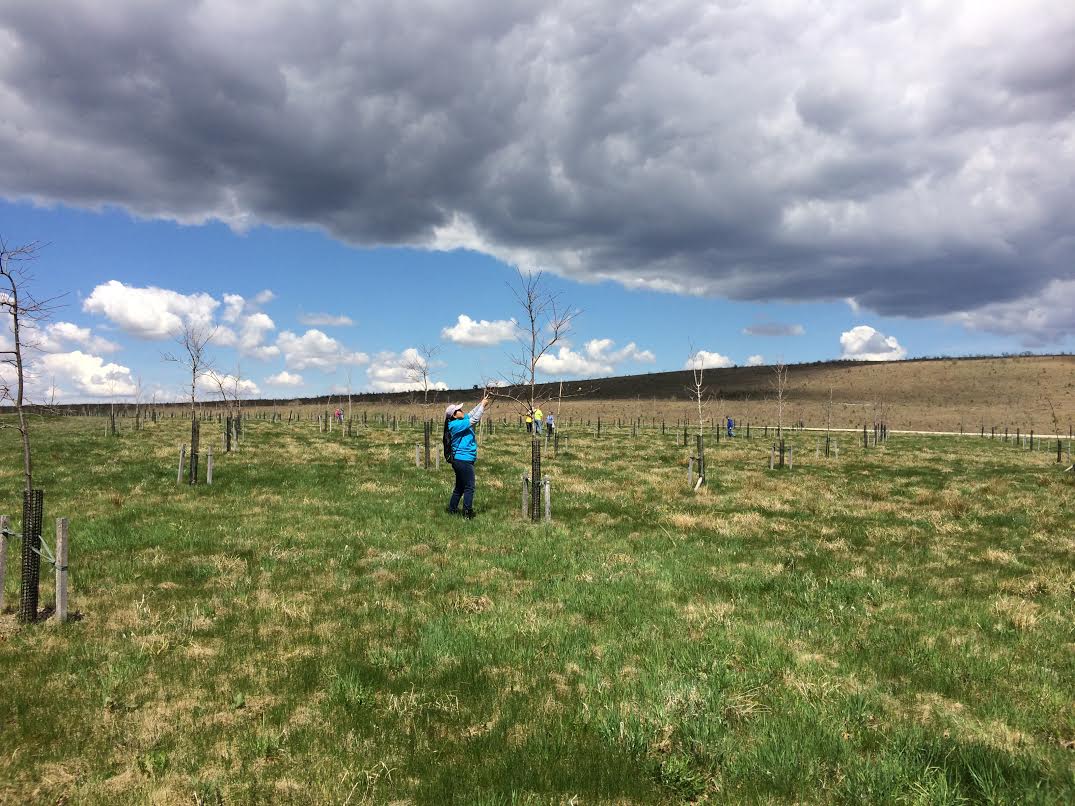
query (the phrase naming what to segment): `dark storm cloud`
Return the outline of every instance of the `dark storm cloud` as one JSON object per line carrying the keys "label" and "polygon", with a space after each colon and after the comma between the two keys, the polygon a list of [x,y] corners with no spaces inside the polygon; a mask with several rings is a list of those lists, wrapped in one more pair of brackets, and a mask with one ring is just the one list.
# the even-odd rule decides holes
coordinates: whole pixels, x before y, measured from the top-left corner
{"label": "dark storm cloud", "polygon": [[1075,218],[1075,6],[1056,0],[966,6],[905,2],[652,4],[537,2],[292,3],[93,1],[46,3],[13,0],[0,6],[0,194],[91,206],[118,203],[141,215],[196,221],[218,218],[239,228],[258,223],[320,227],[348,242],[474,247],[525,266],[543,266],[580,279],[613,278],[627,285],[752,300],[852,298],[884,314],[936,315],[1031,299],[1050,283],[1071,280]]}

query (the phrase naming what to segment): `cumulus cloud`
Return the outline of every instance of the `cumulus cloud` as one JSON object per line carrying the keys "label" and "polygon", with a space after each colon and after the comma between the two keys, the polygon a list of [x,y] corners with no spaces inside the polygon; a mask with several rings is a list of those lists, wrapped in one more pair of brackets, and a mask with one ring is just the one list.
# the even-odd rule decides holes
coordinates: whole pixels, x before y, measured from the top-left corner
{"label": "cumulus cloud", "polygon": [[640,350],[633,341],[617,351],[613,349],[615,341],[607,339],[596,339],[588,341],[584,348],[587,356],[595,361],[615,365],[628,361],[647,363],[654,363],[655,357],[650,350]]}
{"label": "cumulus cloud", "polygon": [[314,368],[333,372],[338,365],[359,365],[368,363],[369,357],[366,353],[351,351],[338,341],[317,329],[309,329],[301,337],[287,330],[280,332],[276,345],[283,354],[286,366],[292,369],[299,370]]}
{"label": "cumulus cloud", "polygon": [[742,333],[746,335],[759,336],[799,336],[805,334],[805,328],[800,324],[788,324],[772,322],[759,323],[743,328]]}
{"label": "cumulus cloud", "polygon": [[274,293],[267,289],[260,292],[249,300],[238,294],[224,293],[223,298],[223,309],[219,318],[227,324],[217,326],[212,342],[219,346],[234,347],[243,355],[250,356],[260,360],[276,357],[281,353],[277,346],[265,343],[267,337],[275,328],[275,324],[269,316],[257,309],[263,304],[274,299]]}
{"label": "cumulus cloud", "polygon": [[259,395],[261,390],[255,382],[249,379],[239,378],[231,374],[209,371],[198,378],[197,389],[204,393],[219,395],[222,389],[230,399],[249,397]]}
{"label": "cumulus cloud", "polygon": [[256,312],[243,317],[241,327],[238,336],[238,348],[241,354],[248,355],[258,359],[265,359],[275,357],[281,353],[278,346],[264,343],[266,336],[275,329],[275,324],[269,316],[261,312]]}
{"label": "cumulus cloud", "polygon": [[66,391],[69,387],[75,395],[91,397],[128,397],[136,394],[137,390],[129,368],[113,363],[105,363],[101,357],[84,353],[78,350],[66,353],[52,353],[41,356],[35,367],[35,373],[40,380],[45,380],[62,393],[57,397],[69,397]]}
{"label": "cumulus cloud", "polygon": [[[569,0],[511,3],[489,0],[423,5],[331,2],[265,5],[249,15],[233,0],[156,4],[78,0],[66,3],[0,3],[0,27],[5,43],[0,78],[6,125],[0,128],[0,195],[95,208],[112,203],[139,215],[194,222],[218,219],[238,228],[264,224],[318,227],[349,243],[475,248],[526,267],[540,266],[585,279],[611,278],[628,286],[752,299],[846,299],[886,315],[924,316],[964,311],[1035,295],[1051,281],[1070,279],[1075,231],[1072,88],[1075,5],[1054,0],[1013,3],[783,2],[622,5],[618,0],[595,0],[585,12]],[[127,324],[156,333],[155,318]]]}
{"label": "cumulus cloud", "polygon": [[241,316],[246,305],[245,299],[239,294],[223,294],[224,308],[221,317],[224,322],[235,322]]}
{"label": "cumulus cloud", "polygon": [[[423,356],[414,348],[408,348],[400,353],[382,352],[375,356],[367,370],[371,389],[378,392],[397,392],[423,389],[420,367],[430,367]],[[449,387],[442,381],[436,381],[430,378],[429,390],[445,390]]]}
{"label": "cumulus cloud", "polygon": [[297,317],[300,323],[307,326],[351,326],[354,324],[352,319],[345,315],[335,315],[321,312],[323,313],[302,313]]}
{"label": "cumulus cloud", "polygon": [[536,367],[538,373],[548,376],[595,376],[612,374],[614,370],[613,365],[601,360],[596,360],[573,350],[567,346],[562,346],[554,353],[547,353],[538,360]]}
{"label": "cumulus cloud", "polygon": [[1055,280],[1044,288],[1041,293],[1011,302],[990,304],[975,310],[954,315],[953,319],[969,329],[1016,337],[1028,348],[1039,348],[1075,334],[1075,280]]}
{"label": "cumulus cloud", "polygon": [[868,361],[885,361],[900,360],[906,357],[906,351],[894,336],[887,336],[868,325],[859,325],[843,333],[840,338],[842,350],[841,359]]}
{"label": "cumulus cloud", "polygon": [[304,381],[301,375],[284,371],[268,376],[264,380],[265,384],[269,386],[280,387],[299,387],[303,385]]}
{"label": "cumulus cloud", "polygon": [[698,350],[694,355],[690,356],[684,365],[684,369],[700,369],[725,368],[734,366],[734,362],[728,357],[717,352],[712,352],[704,350]]}
{"label": "cumulus cloud", "polygon": [[514,339],[518,333],[518,322],[513,318],[509,320],[474,320],[465,314],[460,314],[455,325],[444,327],[441,331],[441,339],[466,346],[489,346]]}
{"label": "cumulus cloud", "polygon": [[579,353],[567,345],[562,346],[556,351],[542,356],[535,367],[538,372],[548,376],[599,376],[613,374],[619,365],[625,362],[651,363],[655,361],[654,354],[648,350],[640,350],[634,342],[629,343],[619,350],[614,349],[615,343],[612,339],[590,339]]}
{"label": "cumulus cloud", "polygon": [[[266,338],[275,328],[274,321],[257,307],[273,298],[273,291],[263,290],[250,300],[238,294],[225,293],[220,301],[205,293],[186,295],[172,290],[153,287],[138,288],[114,280],[97,286],[83,303],[83,310],[102,315],[125,331],[139,338],[156,340],[174,338],[186,323],[213,329],[212,345],[236,348],[240,354],[262,359],[277,357],[281,352],[277,346],[266,343]],[[86,328],[79,328],[69,323],[58,323],[45,329],[48,343],[75,342],[100,353],[118,349],[118,345],[100,338],[93,337]],[[218,309],[220,321],[227,324],[216,324],[215,316]]]}
{"label": "cumulus cloud", "polygon": [[751,367],[756,366],[760,366],[764,365],[765,361],[763,356],[759,354],[755,354],[748,357],[745,365]]}
{"label": "cumulus cloud", "polygon": [[111,280],[94,288],[82,305],[84,311],[102,315],[128,333],[140,338],[157,340],[173,338],[187,322],[201,326],[211,326],[215,311],[221,303],[208,294],[202,293],[187,295],[170,290],[151,286],[143,288],[126,285],[119,281]]}
{"label": "cumulus cloud", "polygon": [[[22,342],[26,345],[46,353],[66,352],[74,345],[84,348],[91,353],[111,353],[120,350],[119,345],[107,339],[94,335],[90,328],[81,327],[69,322],[62,322],[49,323],[41,327],[32,321],[23,319],[20,323]],[[6,332],[0,335],[0,345],[9,345],[13,344],[13,335],[11,331],[10,317],[8,315]],[[10,345],[2,348],[10,350]]]}

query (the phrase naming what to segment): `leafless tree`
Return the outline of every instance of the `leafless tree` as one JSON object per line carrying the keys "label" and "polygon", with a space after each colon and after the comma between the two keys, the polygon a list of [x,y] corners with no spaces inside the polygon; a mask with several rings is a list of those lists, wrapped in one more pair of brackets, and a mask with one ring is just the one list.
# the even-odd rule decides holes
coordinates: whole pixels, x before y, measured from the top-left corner
{"label": "leafless tree", "polygon": [[14,379],[6,373],[0,373],[0,400],[9,401],[15,406],[18,430],[22,441],[25,487],[27,491],[32,490],[32,457],[29,424],[24,407],[27,399],[27,382],[28,372],[26,349],[34,347],[24,338],[24,328],[36,328],[37,324],[48,319],[55,307],[55,298],[40,300],[34,297],[28,289],[34,279],[26,265],[35,258],[43,245],[37,242],[11,247],[0,237],[0,276],[4,287],[0,287],[0,307],[10,318],[11,344],[0,345],[6,349],[0,349],[0,363],[14,369]]}
{"label": "leafless tree", "polygon": [[206,351],[217,330],[211,325],[193,322],[188,320],[177,335],[176,341],[183,351],[175,353],[170,352],[162,354],[162,359],[167,362],[175,363],[190,372],[190,399],[192,423],[192,445],[196,442],[195,433],[197,420],[196,399],[198,382],[201,377],[212,370],[212,362]]}
{"label": "leafless tree", "polygon": [[401,364],[406,374],[407,379],[412,383],[420,385],[423,392],[423,404],[427,405],[429,401],[429,393],[431,386],[431,373],[434,362],[441,349],[438,345],[420,344],[414,351],[414,355],[410,357],[405,357]]}
{"label": "leafless tree", "polygon": [[135,389],[134,402],[135,406],[134,411],[136,428],[140,427],[142,420],[143,390],[143,381],[141,375],[135,376]]}
{"label": "leafless tree", "polygon": [[116,425],[116,416],[115,412],[116,402],[116,387],[115,378],[108,378],[109,400],[109,432],[112,437],[118,436],[118,431]]}
{"label": "leafless tree", "polygon": [[582,311],[562,301],[560,294],[549,290],[544,282],[542,272],[518,271],[516,283],[508,285],[522,310],[516,352],[508,357],[514,368],[508,380],[511,386],[492,389],[493,396],[514,400],[529,412],[536,408],[536,373],[540,360],[569,335],[574,320]]}
{"label": "leafless tree", "polygon": [[700,437],[704,435],[705,412],[708,406],[710,396],[708,388],[705,384],[705,372],[704,359],[692,341],[689,345],[689,362],[692,373],[692,385],[687,388],[696,402],[698,421],[698,433]]}
{"label": "leafless tree", "polygon": [[779,358],[774,365],[774,376],[771,383],[775,391],[778,405],[778,413],[777,436],[779,440],[782,436],[782,425],[784,405],[787,398],[787,381],[788,369],[782,358]]}
{"label": "leafless tree", "polygon": [[1053,432],[1055,437],[1059,440],[1061,437],[1061,427],[1060,420],[1057,414],[1056,409],[1050,395],[1043,391],[1043,396],[1046,401],[1049,408],[1053,425]]}
{"label": "leafless tree", "polygon": [[352,368],[348,367],[346,371],[347,386],[348,413],[347,411],[348,422],[350,422],[352,418]]}
{"label": "leafless tree", "polygon": [[826,410],[826,437],[827,443],[830,438],[831,430],[831,422],[833,399],[833,389],[830,385],[827,407]]}
{"label": "leafless tree", "polygon": [[241,378],[241,363],[236,363],[235,375],[227,374],[221,374],[213,369],[207,369],[205,373],[221,396],[226,408],[235,409],[236,414],[241,414],[241,397],[242,393]]}

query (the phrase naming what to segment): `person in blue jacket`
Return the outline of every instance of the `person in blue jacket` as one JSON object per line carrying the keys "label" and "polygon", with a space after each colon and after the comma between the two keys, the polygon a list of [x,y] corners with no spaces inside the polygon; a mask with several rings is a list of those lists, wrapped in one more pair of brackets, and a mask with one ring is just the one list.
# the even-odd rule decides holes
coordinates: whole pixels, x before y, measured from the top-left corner
{"label": "person in blue jacket", "polygon": [[474,518],[473,501],[475,486],[475,472],[474,467],[477,456],[477,444],[473,428],[479,421],[492,399],[487,393],[478,405],[467,414],[462,413],[463,406],[459,404],[451,404],[446,407],[443,439],[445,456],[451,463],[455,473],[455,486],[447,508],[448,513],[457,514],[462,499],[462,513],[465,519]]}

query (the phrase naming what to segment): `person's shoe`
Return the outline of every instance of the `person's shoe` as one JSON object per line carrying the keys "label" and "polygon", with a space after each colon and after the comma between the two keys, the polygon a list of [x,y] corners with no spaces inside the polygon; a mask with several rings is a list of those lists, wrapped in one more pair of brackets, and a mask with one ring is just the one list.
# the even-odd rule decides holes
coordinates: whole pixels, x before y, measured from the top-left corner
{"label": "person's shoe", "polygon": [[464,519],[469,520],[474,519],[475,515],[473,508],[465,508],[463,511],[463,515]]}

